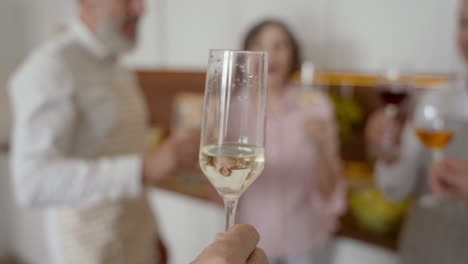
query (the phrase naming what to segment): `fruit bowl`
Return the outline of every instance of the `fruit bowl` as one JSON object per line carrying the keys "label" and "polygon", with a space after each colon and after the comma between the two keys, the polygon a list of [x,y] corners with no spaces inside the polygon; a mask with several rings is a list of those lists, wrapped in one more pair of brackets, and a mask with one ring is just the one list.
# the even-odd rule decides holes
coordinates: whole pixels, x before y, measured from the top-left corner
{"label": "fruit bowl", "polygon": [[402,202],[393,202],[388,200],[376,187],[369,186],[353,190],[350,192],[349,203],[351,213],[355,219],[358,226],[364,230],[377,234],[381,234],[382,235],[391,233],[395,231],[399,225],[400,221],[406,212],[410,204],[410,199]]}

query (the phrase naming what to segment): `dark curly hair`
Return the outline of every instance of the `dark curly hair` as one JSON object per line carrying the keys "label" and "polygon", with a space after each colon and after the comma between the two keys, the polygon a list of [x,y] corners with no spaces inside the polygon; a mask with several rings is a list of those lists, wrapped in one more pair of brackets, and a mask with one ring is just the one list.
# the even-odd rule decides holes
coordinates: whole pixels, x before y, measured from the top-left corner
{"label": "dark curly hair", "polygon": [[289,72],[290,76],[295,72],[300,70],[302,59],[301,54],[301,50],[297,40],[292,33],[288,26],[282,22],[278,20],[274,19],[268,19],[262,21],[255,25],[249,30],[245,36],[243,43],[243,49],[248,50],[256,39],[259,34],[268,26],[275,26],[280,28],[286,34],[290,44],[292,52],[292,66]]}

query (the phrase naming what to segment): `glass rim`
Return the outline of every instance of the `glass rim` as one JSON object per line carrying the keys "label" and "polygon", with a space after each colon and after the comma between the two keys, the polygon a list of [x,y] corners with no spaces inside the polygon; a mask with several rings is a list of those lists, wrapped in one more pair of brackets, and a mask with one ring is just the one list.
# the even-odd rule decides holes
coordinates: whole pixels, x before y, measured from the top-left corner
{"label": "glass rim", "polygon": [[255,51],[245,50],[227,49],[209,49],[209,53],[216,52],[226,52],[239,53],[252,54],[263,55],[267,55],[267,52],[265,51]]}

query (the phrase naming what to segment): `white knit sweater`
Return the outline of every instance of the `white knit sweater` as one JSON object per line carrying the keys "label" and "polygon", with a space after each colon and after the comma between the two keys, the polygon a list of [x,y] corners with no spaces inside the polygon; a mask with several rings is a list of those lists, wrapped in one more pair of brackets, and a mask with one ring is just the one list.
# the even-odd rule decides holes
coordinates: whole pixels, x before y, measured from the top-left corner
{"label": "white knit sweater", "polygon": [[48,42],[33,53],[21,67],[12,79],[10,91],[14,112],[14,123],[12,167],[17,198],[22,205],[51,209],[52,242],[58,263],[75,264],[125,264],[156,264],[156,228],[144,188],[141,182],[141,156],[144,146],[145,129],[147,120],[146,110],[133,75],[116,64],[109,56],[107,51],[84,25],[76,22],[69,32]]}

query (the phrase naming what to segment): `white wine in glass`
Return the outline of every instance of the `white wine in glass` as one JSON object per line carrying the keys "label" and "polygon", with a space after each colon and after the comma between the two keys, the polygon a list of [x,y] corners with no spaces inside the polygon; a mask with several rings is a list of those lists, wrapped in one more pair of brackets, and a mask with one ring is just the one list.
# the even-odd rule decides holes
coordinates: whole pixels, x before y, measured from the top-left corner
{"label": "white wine in glass", "polygon": [[226,210],[226,230],[234,224],[237,205],[240,196],[254,181],[264,169],[265,157],[265,133],[267,94],[267,56],[265,52],[218,50],[210,50],[206,82],[201,137],[201,143],[199,161],[202,170],[224,201]]}
{"label": "white wine in glass", "polygon": [[263,171],[264,165],[264,149],[261,147],[238,144],[226,144],[224,145],[208,145],[203,147],[201,151],[200,164],[203,171],[210,181],[216,188],[222,197],[228,200],[235,200],[239,198],[242,193],[259,175]]}
{"label": "white wine in glass", "polygon": [[432,152],[433,160],[436,161],[443,158],[443,150],[451,141],[454,136],[454,133],[456,122],[450,115],[446,113],[442,106],[438,106],[437,104],[431,104],[430,102],[426,102],[416,111],[413,122],[414,122],[415,132],[418,138],[423,144],[427,148]]}
{"label": "white wine in glass", "polygon": [[[414,132],[423,145],[432,152],[432,160],[437,161],[442,160],[444,156],[443,152],[444,150],[455,136],[455,132],[460,122],[457,116],[457,101],[455,100],[449,103],[445,103],[441,101],[439,96],[433,96],[429,97],[426,97],[417,108],[414,114],[413,119]],[[422,195],[420,200],[421,204],[426,207],[434,206],[439,203],[440,198],[433,194]],[[448,85],[448,87],[440,87],[435,89],[457,89],[454,87],[449,87],[453,85]]]}
{"label": "white wine in glass", "polygon": [[434,150],[442,149],[446,147],[450,142],[453,137],[454,133],[453,131],[447,130],[423,129],[425,128],[416,128],[416,134],[421,142],[429,149]]}

